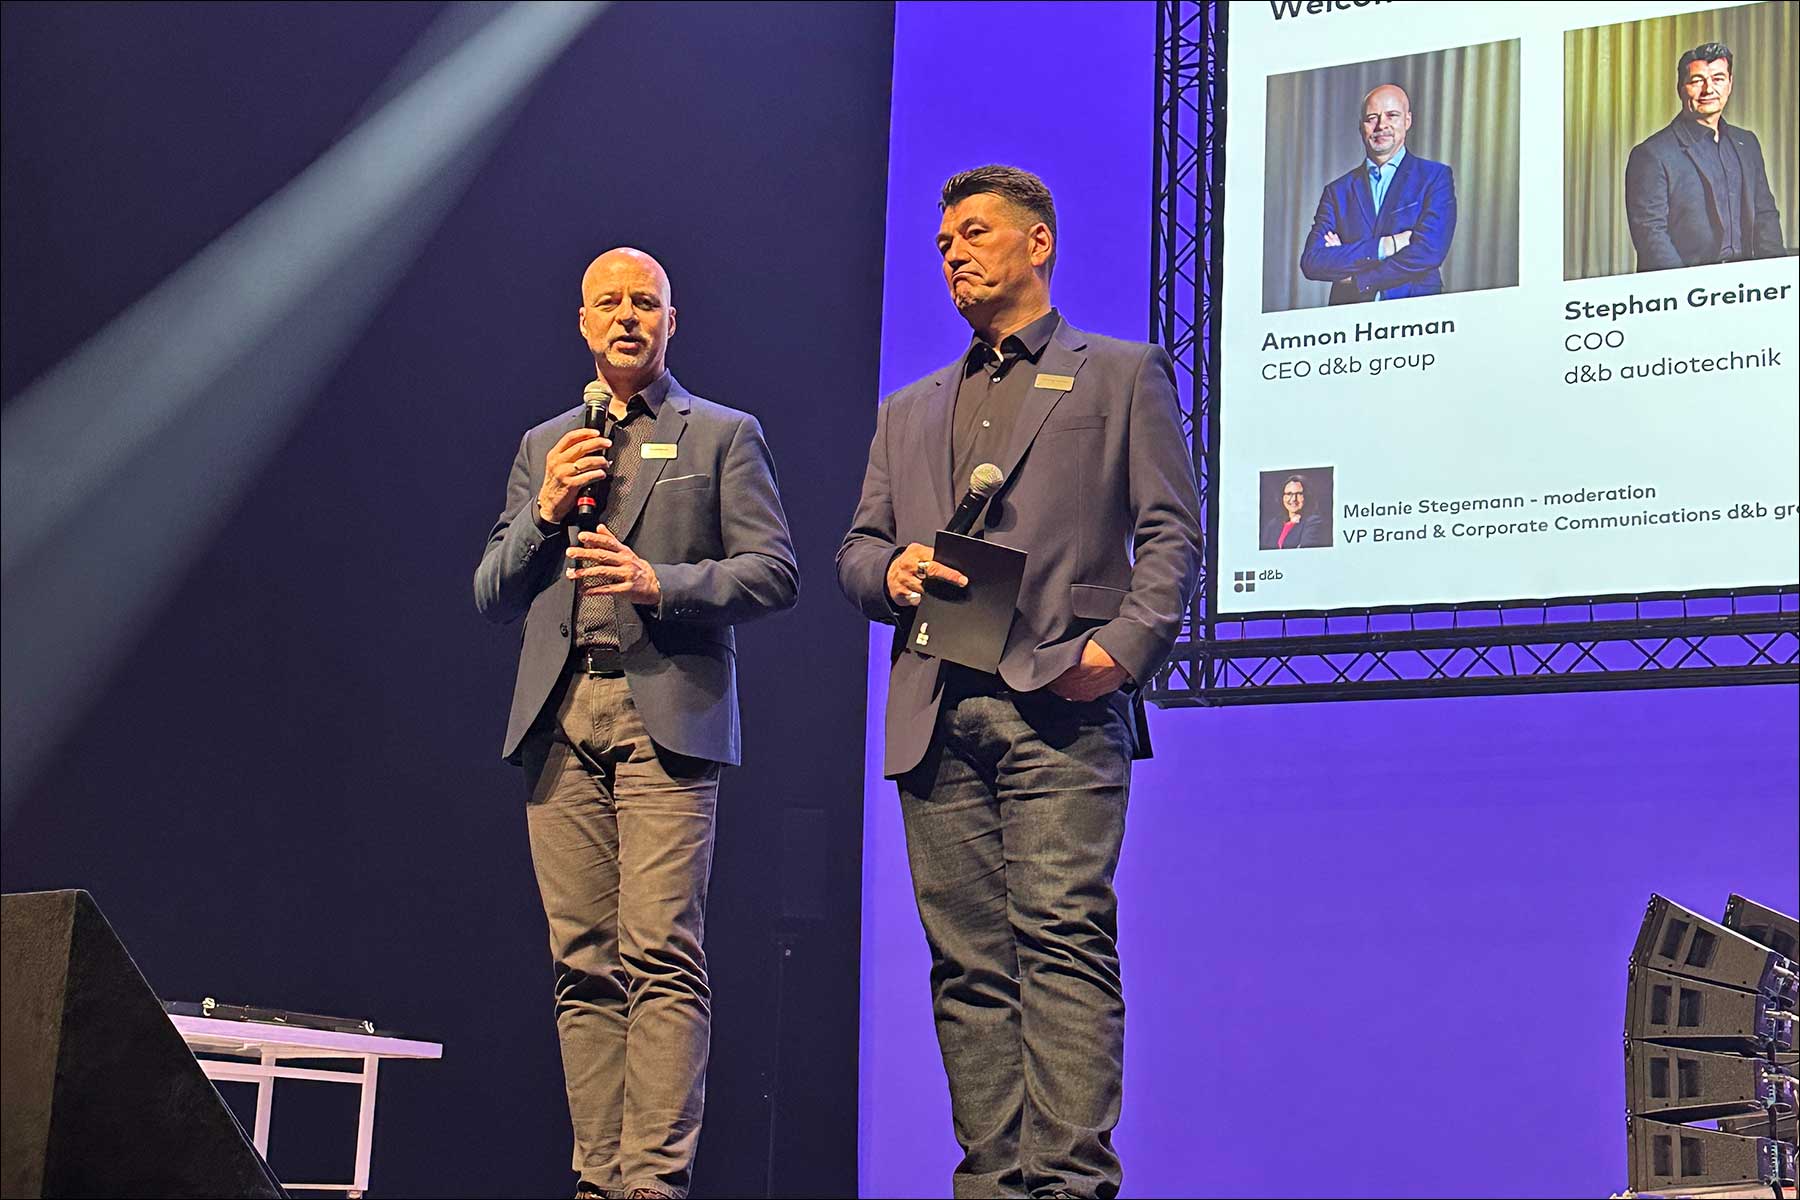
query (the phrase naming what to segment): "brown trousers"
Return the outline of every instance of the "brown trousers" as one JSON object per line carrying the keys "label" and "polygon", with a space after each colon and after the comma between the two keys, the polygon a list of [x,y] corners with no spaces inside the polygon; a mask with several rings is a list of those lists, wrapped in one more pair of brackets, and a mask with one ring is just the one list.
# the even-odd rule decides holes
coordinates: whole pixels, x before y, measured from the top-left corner
{"label": "brown trousers", "polygon": [[556,701],[554,721],[542,717],[522,747],[529,793],[527,820],[533,862],[548,922],[553,961],[555,1012],[574,1136],[573,1164],[584,1182],[612,1195],[646,1187],[678,1198],[687,1195],[701,1122],[710,1027],[710,996],[702,942],[720,764],[674,754],[651,742],[623,677],[591,676],[575,670]]}

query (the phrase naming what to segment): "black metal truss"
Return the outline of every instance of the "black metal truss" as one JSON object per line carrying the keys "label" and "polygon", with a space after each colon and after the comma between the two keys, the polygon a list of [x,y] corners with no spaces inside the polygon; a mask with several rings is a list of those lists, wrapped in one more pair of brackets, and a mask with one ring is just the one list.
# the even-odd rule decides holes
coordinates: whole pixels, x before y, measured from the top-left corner
{"label": "black metal truss", "polygon": [[[1156,137],[1153,155],[1150,338],[1168,352],[1174,365],[1178,395],[1183,398],[1183,423],[1198,474],[1202,498],[1209,494],[1208,415],[1217,367],[1215,281],[1221,251],[1220,230],[1222,179],[1214,169],[1214,148],[1223,146],[1224,68],[1212,48],[1224,45],[1219,24],[1225,19],[1226,3],[1161,0],[1157,6]],[[1203,564],[1201,584],[1180,636],[1183,645],[1203,638],[1207,565]]]}
{"label": "black metal truss", "polygon": [[1218,288],[1222,256],[1227,0],[1158,0],[1152,196],[1150,337],[1171,355],[1196,470],[1207,546],[1201,582],[1171,660],[1146,689],[1150,700],[1165,707],[1251,703],[1800,681],[1800,589],[1793,587],[1689,596],[1582,598],[1554,602],[1423,606],[1402,610],[1299,617],[1222,618],[1212,609],[1217,523],[1211,496],[1217,454]]}
{"label": "black metal truss", "polygon": [[1182,645],[1150,695],[1163,707],[1303,701],[1782,682],[1800,679],[1800,639],[1793,607],[1784,610],[1637,620],[1501,624],[1365,633],[1243,637]]}

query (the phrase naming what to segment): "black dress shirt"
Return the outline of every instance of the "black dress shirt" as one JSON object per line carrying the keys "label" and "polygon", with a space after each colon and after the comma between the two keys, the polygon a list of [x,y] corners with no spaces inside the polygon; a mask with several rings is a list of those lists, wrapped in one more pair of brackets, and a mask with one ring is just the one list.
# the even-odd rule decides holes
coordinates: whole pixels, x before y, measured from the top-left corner
{"label": "black dress shirt", "polygon": [[[624,415],[614,422],[609,435],[613,446],[606,452],[612,466],[600,486],[606,489],[599,507],[599,524],[610,525],[631,492],[642,460],[644,444],[650,440],[669,387],[670,375],[666,372],[627,401]],[[616,595],[587,596],[578,591],[576,597],[576,647],[618,649],[623,645],[621,624],[636,617],[629,604],[622,604]]]}
{"label": "black dress shirt", "polygon": [[1743,217],[1744,170],[1735,143],[1725,135],[1722,121],[1719,133],[1692,119],[1680,126],[1679,140],[1689,148],[1705,180],[1716,211],[1719,241],[1718,256],[1706,261],[1731,261],[1749,256]]}
{"label": "black dress shirt", "polygon": [[1745,257],[1745,244],[1741,216],[1743,185],[1743,172],[1735,145],[1722,136],[1713,138],[1714,149],[1719,158],[1719,169],[1724,181],[1724,190],[1720,205],[1724,227],[1723,232],[1722,256],[1729,261]]}
{"label": "black dress shirt", "polygon": [[952,492],[959,501],[968,488],[970,474],[976,466],[987,461],[1002,466],[1023,400],[1034,385],[1034,372],[1019,363],[1037,364],[1061,317],[1055,309],[1003,339],[997,350],[976,336],[966,356],[956,399],[952,432]]}

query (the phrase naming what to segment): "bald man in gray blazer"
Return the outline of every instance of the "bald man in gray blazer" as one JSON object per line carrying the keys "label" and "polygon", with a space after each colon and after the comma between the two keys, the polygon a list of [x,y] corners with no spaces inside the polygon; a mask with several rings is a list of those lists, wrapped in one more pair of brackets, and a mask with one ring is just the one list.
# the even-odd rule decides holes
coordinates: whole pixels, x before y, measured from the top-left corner
{"label": "bald man in gray blazer", "polygon": [[[955,1196],[1115,1196],[1123,1173],[1110,1139],[1120,1113],[1124,1023],[1113,880],[1122,840],[1132,757],[1149,753],[1138,691],[1169,656],[1198,581],[1200,541],[1196,484],[1168,357],[1159,347],[1080,332],[1049,304],[1057,221],[1050,193],[1038,177],[1011,167],[982,167],[946,183],[937,242],[950,295],[976,336],[957,361],[892,395],[881,408],[860,502],[837,559],[841,589],[871,620],[895,625],[886,716],[885,773],[898,781],[916,898],[931,951],[934,1013],[963,1158],[952,1179]],[[981,526],[986,540],[1028,552],[1023,585],[997,673],[987,674],[922,656],[906,646],[923,588],[967,583],[955,570],[933,560],[928,542],[948,523],[973,463],[994,463],[1006,477]]]}
{"label": "bald man in gray blazer", "polygon": [[[689,394],[665,368],[666,345],[676,326],[667,275],[648,254],[622,247],[596,258],[583,277],[578,327],[596,362],[596,400],[611,400],[604,431],[586,429],[578,406],[527,431],[513,463],[504,503],[473,581],[477,608],[495,622],[525,621],[513,701],[502,753],[524,767],[531,852],[549,927],[557,1024],[573,1130],[577,1196],[685,1197],[702,1118],[711,1000],[702,938],[721,766],[740,761],[733,625],[792,606],[799,576],[767,446],[755,417]],[[584,488],[596,488],[598,530],[578,531],[576,516]]]}

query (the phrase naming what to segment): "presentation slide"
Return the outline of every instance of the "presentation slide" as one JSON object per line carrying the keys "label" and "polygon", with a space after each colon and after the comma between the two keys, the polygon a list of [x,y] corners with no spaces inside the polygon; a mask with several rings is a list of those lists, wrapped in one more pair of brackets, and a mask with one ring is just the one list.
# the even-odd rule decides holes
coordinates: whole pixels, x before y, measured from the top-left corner
{"label": "presentation slide", "polygon": [[1800,4],[1409,3],[1240,0],[1230,6],[1217,460],[1212,495],[1218,518],[1215,612],[1226,615],[1680,592],[1793,584],[1800,576],[1800,81]]}

